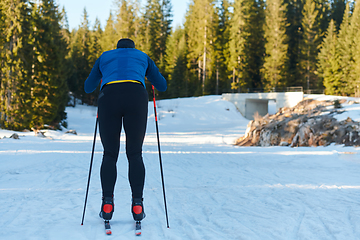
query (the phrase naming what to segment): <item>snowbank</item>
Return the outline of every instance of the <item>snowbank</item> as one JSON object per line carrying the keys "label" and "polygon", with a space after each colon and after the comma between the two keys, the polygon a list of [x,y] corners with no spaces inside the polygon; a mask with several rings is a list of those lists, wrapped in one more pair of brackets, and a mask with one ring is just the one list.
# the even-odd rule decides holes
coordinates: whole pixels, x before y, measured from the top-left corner
{"label": "snowbank", "polygon": [[[175,99],[158,101],[160,120],[159,126],[169,214],[170,229],[166,229],[152,102],[149,103],[149,119],[143,154],[147,174],[144,192],[146,217],[143,222],[143,239],[247,239],[251,240],[284,239],[360,239],[360,180],[359,176],[360,166],[359,149],[352,147],[332,146],[315,148],[251,147],[236,147],[231,144],[245,132],[247,122],[230,102],[223,101],[219,95],[195,98]],[[101,202],[101,191],[99,173],[102,154],[102,147],[98,136],[96,144],[94,163],[84,227],[80,225],[85,194],[96,113],[96,107],[78,106],[74,108],[67,108],[69,129],[76,129],[78,135],[49,131],[44,134],[54,140],[36,137],[31,133],[19,133],[21,139],[0,138],[0,239],[97,239],[109,239],[104,232],[102,221],[98,216]],[[124,153],[125,137],[121,136],[121,152],[118,162],[118,176],[115,194],[115,211],[112,223],[113,239],[134,239],[134,224],[130,211],[130,191],[127,179],[127,161]],[[359,118],[356,105],[346,106],[349,114]],[[0,136],[10,136],[13,132],[0,129]]]}

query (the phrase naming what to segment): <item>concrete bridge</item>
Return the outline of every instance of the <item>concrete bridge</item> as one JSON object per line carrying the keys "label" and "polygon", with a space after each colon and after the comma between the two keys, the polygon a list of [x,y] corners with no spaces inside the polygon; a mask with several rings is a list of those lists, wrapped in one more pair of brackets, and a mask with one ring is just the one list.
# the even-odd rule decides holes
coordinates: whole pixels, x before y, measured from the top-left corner
{"label": "concrete bridge", "polygon": [[268,104],[269,100],[275,100],[276,104],[276,110],[283,107],[294,107],[298,103],[303,100],[304,95],[303,92],[274,92],[270,93],[232,93],[222,94],[222,98],[235,104],[237,108],[244,117],[252,121],[254,113],[258,112],[260,116],[265,116],[268,112]]}

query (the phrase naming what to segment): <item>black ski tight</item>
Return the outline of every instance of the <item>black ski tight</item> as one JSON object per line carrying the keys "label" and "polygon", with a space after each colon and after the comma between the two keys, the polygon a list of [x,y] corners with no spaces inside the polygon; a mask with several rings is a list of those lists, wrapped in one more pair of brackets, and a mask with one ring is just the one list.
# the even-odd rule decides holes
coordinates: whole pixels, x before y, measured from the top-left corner
{"label": "black ski tight", "polygon": [[105,85],[99,95],[98,106],[99,130],[102,143],[104,150],[103,159],[100,171],[101,183],[104,197],[109,197],[113,196],[117,173],[116,162],[117,162],[120,146],[120,135],[123,124],[126,137],[126,153],[129,165],[128,174],[129,181],[132,193],[132,197],[137,198],[142,198],[144,185],[145,173],[145,169],[142,157],[142,147],[146,129],[148,109],[148,95],[146,90],[142,84],[127,82],[125,83],[120,83]]}

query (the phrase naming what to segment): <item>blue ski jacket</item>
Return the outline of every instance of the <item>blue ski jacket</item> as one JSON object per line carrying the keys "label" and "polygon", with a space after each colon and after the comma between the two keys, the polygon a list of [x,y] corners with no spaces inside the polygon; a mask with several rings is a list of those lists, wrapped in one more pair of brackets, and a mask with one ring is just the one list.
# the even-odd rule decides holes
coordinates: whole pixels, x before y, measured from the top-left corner
{"label": "blue ski jacket", "polygon": [[133,80],[141,82],[145,88],[145,75],[158,91],[165,91],[167,87],[166,79],[162,76],[154,62],[148,55],[141,51],[133,48],[120,48],[104,52],[96,61],[92,69],[90,74],[86,80],[84,86],[85,93],[90,93],[94,91],[102,79],[101,88],[106,84],[114,81],[127,80]]}

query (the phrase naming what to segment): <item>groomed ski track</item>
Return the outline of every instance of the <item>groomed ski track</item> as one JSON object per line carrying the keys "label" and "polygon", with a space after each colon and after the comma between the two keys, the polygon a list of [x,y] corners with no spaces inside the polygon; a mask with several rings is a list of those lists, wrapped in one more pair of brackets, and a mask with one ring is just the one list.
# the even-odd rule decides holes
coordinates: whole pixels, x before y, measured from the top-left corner
{"label": "groomed ski track", "polygon": [[[239,114],[231,103],[224,101],[218,96],[207,97],[176,99],[158,101],[159,125],[170,228],[166,228],[153,109],[150,101],[147,134],[143,150],[146,169],[146,180],[144,194],[144,208],[147,216],[142,223],[142,238],[151,240],[168,239],[244,239],[248,240],[337,239],[360,239],[360,148],[335,146],[312,148],[266,147],[236,147],[231,145],[236,138],[244,134],[248,121]],[[31,133],[18,133],[21,140],[9,139],[12,131],[0,130],[0,219],[0,239],[62,239],[138,239],[134,234],[134,223],[130,212],[131,198],[127,175],[127,161],[125,155],[125,136],[121,135],[121,151],[118,163],[118,175],[115,193],[115,211],[111,224],[113,236],[105,236],[103,222],[98,216],[101,203],[99,172],[102,154],[102,146],[98,135],[96,144],[93,170],[84,225],[80,226],[88,174],[96,112],[96,108],[80,105],[75,108],[67,108],[69,129],[77,129],[78,136],[58,131],[48,131],[44,134],[52,139],[36,137]],[[355,104],[346,108],[356,121],[360,118],[359,109]]]}

